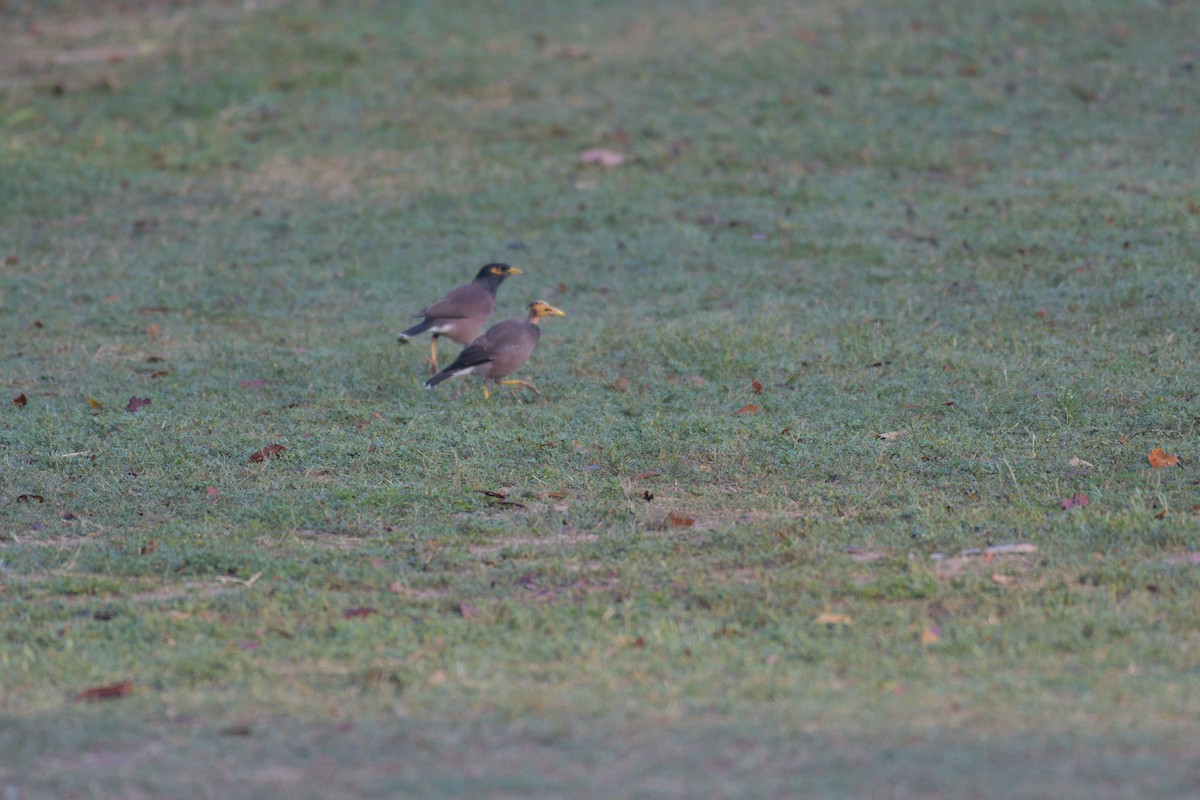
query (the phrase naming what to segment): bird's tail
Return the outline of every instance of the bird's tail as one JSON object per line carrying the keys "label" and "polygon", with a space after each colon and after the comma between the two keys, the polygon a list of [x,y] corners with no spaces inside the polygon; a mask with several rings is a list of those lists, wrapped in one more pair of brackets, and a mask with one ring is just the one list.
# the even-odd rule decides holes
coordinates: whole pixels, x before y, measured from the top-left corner
{"label": "bird's tail", "polygon": [[458,371],[452,372],[448,370],[443,370],[426,380],[423,384],[424,388],[429,389],[446,380],[458,374]]}
{"label": "bird's tail", "polygon": [[398,334],[398,341],[405,344],[410,338],[425,332],[434,324],[432,320],[426,319],[420,323]]}

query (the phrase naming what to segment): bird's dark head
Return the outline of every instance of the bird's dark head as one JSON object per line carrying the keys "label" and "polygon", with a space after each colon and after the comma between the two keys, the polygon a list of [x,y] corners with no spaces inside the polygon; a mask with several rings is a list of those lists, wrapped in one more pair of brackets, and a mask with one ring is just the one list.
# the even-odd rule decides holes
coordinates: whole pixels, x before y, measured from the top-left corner
{"label": "bird's dark head", "polygon": [[543,301],[537,300],[529,304],[528,309],[528,320],[536,325],[541,319],[552,316],[558,316],[565,317],[566,313],[558,309]]}
{"label": "bird's dark head", "polygon": [[498,282],[510,276],[521,274],[521,270],[503,263],[489,263],[481,268],[475,280],[494,281]]}

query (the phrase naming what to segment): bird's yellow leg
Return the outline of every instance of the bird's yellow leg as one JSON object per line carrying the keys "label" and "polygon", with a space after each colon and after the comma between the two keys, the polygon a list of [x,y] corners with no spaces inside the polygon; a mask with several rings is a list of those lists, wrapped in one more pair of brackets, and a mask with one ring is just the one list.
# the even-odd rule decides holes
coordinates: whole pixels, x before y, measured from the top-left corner
{"label": "bird's yellow leg", "polygon": [[527,388],[534,392],[536,395],[541,396],[539,390],[531,383],[525,381],[513,379],[514,380],[502,380],[497,382],[502,385],[519,386]]}
{"label": "bird's yellow leg", "polygon": [[430,365],[431,367],[431,374],[436,374],[439,370],[437,356],[437,337],[436,335],[431,338]]}
{"label": "bird's yellow leg", "polygon": [[489,399],[490,395],[486,383],[484,383],[483,388],[484,399],[486,400]]}

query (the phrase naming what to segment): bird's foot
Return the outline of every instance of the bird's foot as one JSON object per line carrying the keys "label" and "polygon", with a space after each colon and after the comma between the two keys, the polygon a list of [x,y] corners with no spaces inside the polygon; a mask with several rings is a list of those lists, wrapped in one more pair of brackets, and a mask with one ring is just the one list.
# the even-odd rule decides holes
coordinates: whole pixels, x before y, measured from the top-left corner
{"label": "bird's foot", "polygon": [[535,395],[541,396],[540,392],[535,385],[526,381],[518,380],[504,380],[497,383],[503,385],[524,387],[534,392]]}

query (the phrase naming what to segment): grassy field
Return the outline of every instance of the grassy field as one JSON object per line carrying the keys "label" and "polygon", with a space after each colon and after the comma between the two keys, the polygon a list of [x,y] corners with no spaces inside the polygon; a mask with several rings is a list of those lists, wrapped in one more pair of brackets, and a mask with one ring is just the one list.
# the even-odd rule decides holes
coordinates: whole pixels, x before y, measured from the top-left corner
{"label": "grassy field", "polygon": [[[100,797],[529,797],[1168,798],[1200,795],[1200,476],[1200,174],[1200,35],[1191,3],[1111,0],[493,3],[0,1],[0,671],[0,782],[7,800]],[[395,343],[414,312],[495,259],[523,269],[500,289],[496,321],[540,297],[563,309],[522,371],[543,394],[483,393],[468,379],[423,391],[425,343]],[[594,147],[623,154],[615,168],[580,161]],[[1156,447],[1179,463],[1152,466]]]}

